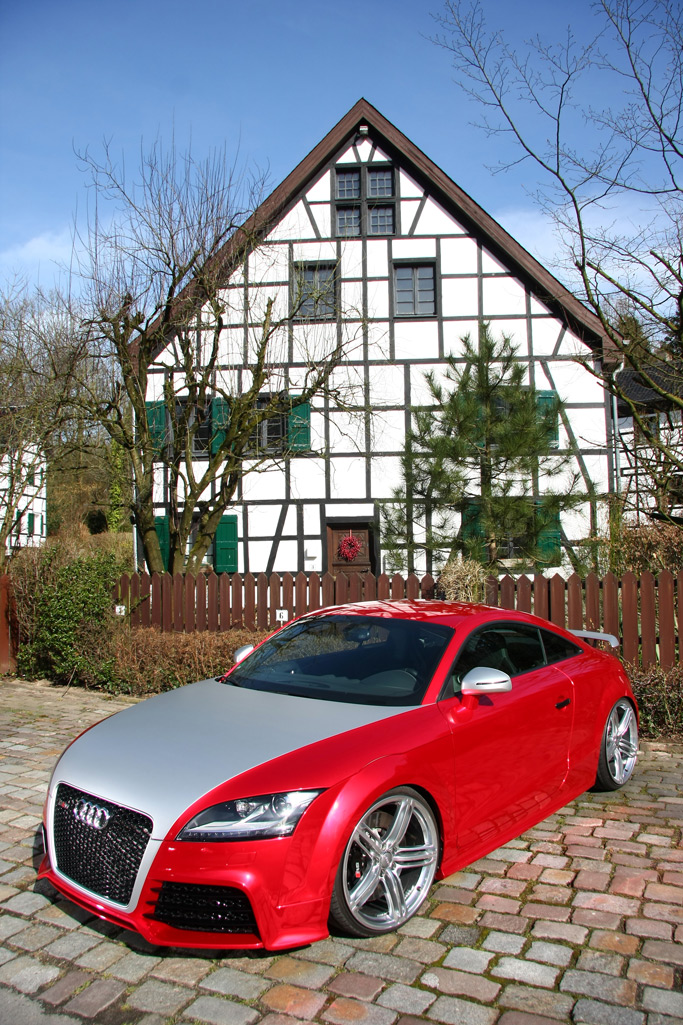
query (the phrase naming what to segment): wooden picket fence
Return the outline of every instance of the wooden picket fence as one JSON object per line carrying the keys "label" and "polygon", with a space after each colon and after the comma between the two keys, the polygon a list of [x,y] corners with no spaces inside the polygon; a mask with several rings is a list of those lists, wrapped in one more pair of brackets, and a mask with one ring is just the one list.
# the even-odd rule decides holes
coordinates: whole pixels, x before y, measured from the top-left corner
{"label": "wooden picket fence", "polygon": [[[434,599],[435,582],[432,576],[352,574],[315,574],[225,574],[175,575],[142,573],[122,576],[113,598],[133,628],[155,626],[164,632],[223,631],[235,626],[255,630],[275,629],[279,624],[301,614],[327,606],[374,599]],[[680,658],[681,642],[678,596],[683,592],[683,573],[662,572],[656,577],[647,571],[639,577],[627,572],[620,578],[608,573],[601,579],[595,575],[546,578],[542,575],[487,579],[487,601],[490,605],[534,613],[568,628],[606,631],[620,637],[622,656],[628,661],[670,667]]]}

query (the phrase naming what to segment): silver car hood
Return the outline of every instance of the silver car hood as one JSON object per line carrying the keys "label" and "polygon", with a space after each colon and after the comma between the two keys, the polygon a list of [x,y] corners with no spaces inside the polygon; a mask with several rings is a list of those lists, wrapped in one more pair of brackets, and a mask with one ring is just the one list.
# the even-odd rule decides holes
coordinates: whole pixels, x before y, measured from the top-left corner
{"label": "silver car hood", "polygon": [[153,817],[153,838],[163,839],[177,818],[197,799],[223,782],[251,768],[292,751],[364,725],[408,711],[405,707],[359,705],[290,696],[234,687],[209,679],[150,698],[118,713],[89,730],[64,752],[54,771],[50,788],[52,801],[59,781]]}

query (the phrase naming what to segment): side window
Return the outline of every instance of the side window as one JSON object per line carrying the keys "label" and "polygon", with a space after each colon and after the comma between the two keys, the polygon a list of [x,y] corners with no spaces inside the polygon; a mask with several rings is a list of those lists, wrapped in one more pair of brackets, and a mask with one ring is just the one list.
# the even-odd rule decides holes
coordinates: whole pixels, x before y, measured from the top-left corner
{"label": "side window", "polygon": [[513,677],[532,670],[545,664],[545,656],[539,629],[523,624],[499,622],[478,631],[470,636],[457,656],[442,692],[442,697],[447,697],[460,692],[463,678],[472,668],[487,667],[499,670]]}
{"label": "side window", "polygon": [[546,659],[549,664],[558,662],[575,656],[582,653],[582,649],[568,639],[561,636],[545,630],[540,631],[545,651]]}

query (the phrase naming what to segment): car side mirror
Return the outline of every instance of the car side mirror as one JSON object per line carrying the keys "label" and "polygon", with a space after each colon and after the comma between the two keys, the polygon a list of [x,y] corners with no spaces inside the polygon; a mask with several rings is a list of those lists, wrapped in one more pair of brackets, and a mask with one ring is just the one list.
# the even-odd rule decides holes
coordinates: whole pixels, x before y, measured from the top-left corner
{"label": "car side mirror", "polygon": [[240,662],[250,654],[254,649],[254,645],[248,644],[240,647],[235,651],[234,656],[234,663],[236,664]]}
{"label": "car side mirror", "polygon": [[464,677],[461,684],[461,694],[466,695],[474,695],[509,692],[512,688],[512,683],[509,675],[499,670],[483,666],[471,669]]}

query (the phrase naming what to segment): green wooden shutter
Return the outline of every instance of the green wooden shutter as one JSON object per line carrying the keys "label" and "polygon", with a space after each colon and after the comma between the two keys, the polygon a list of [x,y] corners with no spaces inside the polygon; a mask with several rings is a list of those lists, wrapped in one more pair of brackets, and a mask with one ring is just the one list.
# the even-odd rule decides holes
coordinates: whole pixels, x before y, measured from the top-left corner
{"label": "green wooden shutter", "polygon": [[290,451],[310,451],[311,445],[310,416],[311,412],[310,402],[304,402],[294,406],[288,415],[287,434],[288,447]]}
{"label": "green wooden shutter", "polygon": [[155,458],[160,458],[163,454],[166,443],[166,411],[164,401],[156,401],[154,402],[146,402],[147,423],[152,442],[154,455]]}
{"label": "green wooden shutter", "polygon": [[537,545],[539,560],[543,566],[556,566],[561,565],[562,551],[560,517],[557,511],[539,533]]}
{"label": "green wooden shutter", "polygon": [[33,536],[35,532],[35,514],[32,512],[28,512],[28,521],[27,532],[29,536]]}
{"label": "green wooden shutter", "polygon": [[238,568],[238,538],[237,515],[228,515],[222,517],[218,525],[214,539],[214,568],[217,573],[223,572],[236,573]]}
{"label": "green wooden shutter", "polygon": [[230,406],[227,399],[217,396],[212,399],[211,406],[211,454],[215,455],[225,440],[225,429],[228,425],[230,421]]}
{"label": "green wooden shutter", "polygon": [[549,437],[551,447],[558,447],[559,443],[559,400],[557,394],[553,391],[536,391],[536,404],[539,414],[544,417],[549,416],[552,412],[554,416]]}
{"label": "green wooden shutter", "polygon": [[160,547],[163,565],[166,572],[169,570],[170,552],[170,525],[169,516],[155,516],[155,527]]}

